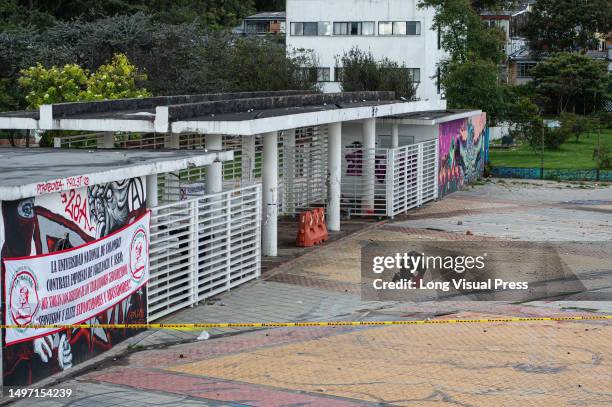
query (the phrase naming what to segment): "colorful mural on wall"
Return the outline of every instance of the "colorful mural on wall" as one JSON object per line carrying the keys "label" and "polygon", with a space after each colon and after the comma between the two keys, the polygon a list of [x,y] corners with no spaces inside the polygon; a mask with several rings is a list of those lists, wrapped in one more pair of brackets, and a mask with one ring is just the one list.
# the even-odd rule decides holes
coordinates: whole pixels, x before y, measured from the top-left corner
{"label": "colorful mural on wall", "polygon": [[[1,201],[0,222],[0,248],[2,259],[24,257],[57,252],[89,243],[106,236],[130,224],[146,212],[146,185],[143,177],[57,192],[17,201]],[[27,341],[3,347],[3,382],[5,386],[28,385],[90,358],[134,334],[134,330],[112,329],[69,329]],[[122,301],[85,322],[94,324],[115,323],[146,323],[146,288],[142,287]],[[5,279],[5,269],[1,278]]]}
{"label": "colorful mural on wall", "polygon": [[440,162],[438,176],[439,197],[443,196],[458,190],[464,185],[474,182],[483,175],[486,157],[486,112],[476,116],[439,124],[439,152]]}

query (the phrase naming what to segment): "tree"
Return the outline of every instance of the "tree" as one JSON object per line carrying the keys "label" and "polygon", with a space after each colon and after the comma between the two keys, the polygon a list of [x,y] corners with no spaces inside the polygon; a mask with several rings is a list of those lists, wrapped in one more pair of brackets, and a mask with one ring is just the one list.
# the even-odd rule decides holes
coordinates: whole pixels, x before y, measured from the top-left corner
{"label": "tree", "polygon": [[609,0],[590,0],[586,1],[566,0],[538,0],[534,5],[528,20],[525,32],[533,50],[550,52],[569,51],[581,49],[592,49],[598,44],[597,33],[607,33],[610,29],[610,19],[612,11]]}
{"label": "tree", "polygon": [[549,100],[547,104],[547,110],[558,114],[565,112],[580,112],[586,114],[593,110],[600,103],[597,99],[601,100],[609,91],[610,81],[606,62],[594,60],[585,55],[574,53],[558,53],[538,63],[532,70],[533,80],[532,86],[539,97]]}
{"label": "tree", "polygon": [[315,89],[312,79],[303,73],[314,68],[315,64],[314,58],[307,52],[294,51],[287,54],[285,47],[274,41],[265,38],[239,37],[234,37],[228,34],[218,34],[209,36],[206,46],[203,51],[204,64],[201,68],[203,72],[203,85],[206,91],[215,92],[235,91],[290,90]]}
{"label": "tree", "polygon": [[374,57],[371,52],[365,52],[357,48],[353,48],[340,57],[340,64],[342,67],[342,77],[341,86],[343,91],[351,92],[356,91],[394,91],[397,97],[402,97],[408,99],[414,98],[416,91],[416,87],[410,71],[404,67],[386,58],[377,61]]}
{"label": "tree", "polygon": [[125,55],[119,54],[113,58],[110,64],[101,66],[97,71],[92,74],[87,70],[75,64],[68,64],[62,67],[45,68],[40,64],[22,71],[18,81],[25,94],[28,107],[34,109],[43,104],[49,104],[65,102],[73,102],[83,100],[99,100],[132,97],[138,97],[151,96],[146,89],[137,87],[137,82],[146,79],[145,75],[138,72],[135,66],[130,63]]}
{"label": "tree", "polygon": [[485,60],[476,60],[463,63],[453,63],[445,64],[442,73],[441,84],[445,90],[449,108],[480,109],[488,113],[489,120],[494,122],[505,113],[504,96],[504,89],[498,84],[497,65],[492,62]]}
{"label": "tree", "polygon": [[[495,121],[499,118],[504,109],[503,90],[499,80],[498,67],[505,57],[501,47],[506,36],[500,29],[486,27],[468,0],[421,0],[418,7],[433,7],[435,12],[433,29],[440,31],[442,48],[448,53],[448,57],[439,63],[440,73],[439,83],[445,91],[449,107],[458,108],[477,108],[489,112],[488,119]],[[487,2],[489,6],[494,2]]]}
{"label": "tree", "polygon": [[[53,1],[41,0],[27,0],[29,12],[35,12],[47,15],[58,20],[67,21],[78,19],[89,21],[119,15],[132,15],[140,12],[152,16],[156,21],[173,24],[192,23],[196,22],[203,28],[210,30],[217,30],[230,27],[239,24],[240,19],[255,11],[253,0],[114,0],[110,1],[90,0],[57,0]],[[14,2],[16,0],[2,0]]]}
{"label": "tree", "polygon": [[503,32],[499,29],[486,27],[473,8],[469,0],[420,0],[419,7],[423,8],[430,7],[435,10],[434,23],[431,29],[438,30],[441,34],[441,44],[443,49],[449,53],[449,60],[455,62],[462,63],[468,60],[486,59],[497,63],[501,62],[504,56],[501,46],[505,37]]}

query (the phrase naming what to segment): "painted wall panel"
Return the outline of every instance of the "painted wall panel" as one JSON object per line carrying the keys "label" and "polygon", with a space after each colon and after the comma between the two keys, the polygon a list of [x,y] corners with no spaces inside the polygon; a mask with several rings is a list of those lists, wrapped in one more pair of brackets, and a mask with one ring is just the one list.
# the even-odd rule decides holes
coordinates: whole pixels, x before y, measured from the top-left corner
{"label": "painted wall panel", "polygon": [[[146,212],[146,183],[144,178],[131,178],[123,181],[91,186],[14,201],[0,201],[0,251],[2,258],[14,258],[56,252],[97,240],[131,223]],[[69,368],[98,354],[135,333],[117,329],[70,329],[18,344],[3,347],[3,385],[8,386],[27,385]],[[144,287],[131,296],[86,322],[95,323],[146,323],[146,291]],[[5,279],[5,269],[1,277]]]}
{"label": "painted wall panel", "polygon": [[440,160],[438,176],[439,197],[459,190],[465,185],[473,182],[482,177],[485,165],[486,113],[445,123],[439,124],[439,156]]}

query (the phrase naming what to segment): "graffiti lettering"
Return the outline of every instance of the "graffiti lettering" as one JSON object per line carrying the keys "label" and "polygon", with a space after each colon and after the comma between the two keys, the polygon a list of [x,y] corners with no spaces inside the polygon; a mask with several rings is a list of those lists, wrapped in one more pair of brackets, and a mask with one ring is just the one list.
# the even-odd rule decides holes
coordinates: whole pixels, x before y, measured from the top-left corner
{"label": "graffiti lettering", "polygon": [[68,187],[71,188],[77,188],[87,186],[89,186],[89,178],[86,176],[80,176],[76,177],[69,177],[66,179]]}
{"label": "graffiti lettering", "polygon": [[71,190],[66,193],[60,193],[61,203],[65,205],[64,212],[69,215],[71,220],[80,225],[87,231],[93,231],[95,228],[90,224],[89,219],[87,206],[88,202],[82,195],[74,190]]}
{"label": "graffiti lettering", "polygon": [[39,195],[52,192],[56,192],[61,190],[64,188],[64,184],[63,180],[58,180],[54,181],[51,181],[42,183],[38,183],[36,188],[37,192],[37,195]]}

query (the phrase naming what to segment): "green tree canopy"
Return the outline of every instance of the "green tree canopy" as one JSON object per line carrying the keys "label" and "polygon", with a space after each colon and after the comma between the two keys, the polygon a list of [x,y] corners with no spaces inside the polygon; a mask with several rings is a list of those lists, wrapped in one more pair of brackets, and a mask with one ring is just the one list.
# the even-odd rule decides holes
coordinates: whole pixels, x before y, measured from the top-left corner
{"label": "green tree canopy", "polygon": [[525,28],[525,33],[533,50],[553,52],[592,48],[597,45],[597,33],[609,33],[612,8],[609,0],[538,0],[534,5]]}
{"label": "green tree canopy", "polygon": [[531,85],[540,99],[546,101],[547,110],[558,114],[564,112],[590,113],[609,92],[610,84],[610,79],[607,69],[607,62],[594,60],[587,56],[577,53],[557,53],[539,63],[532,69],[533,81]]}

